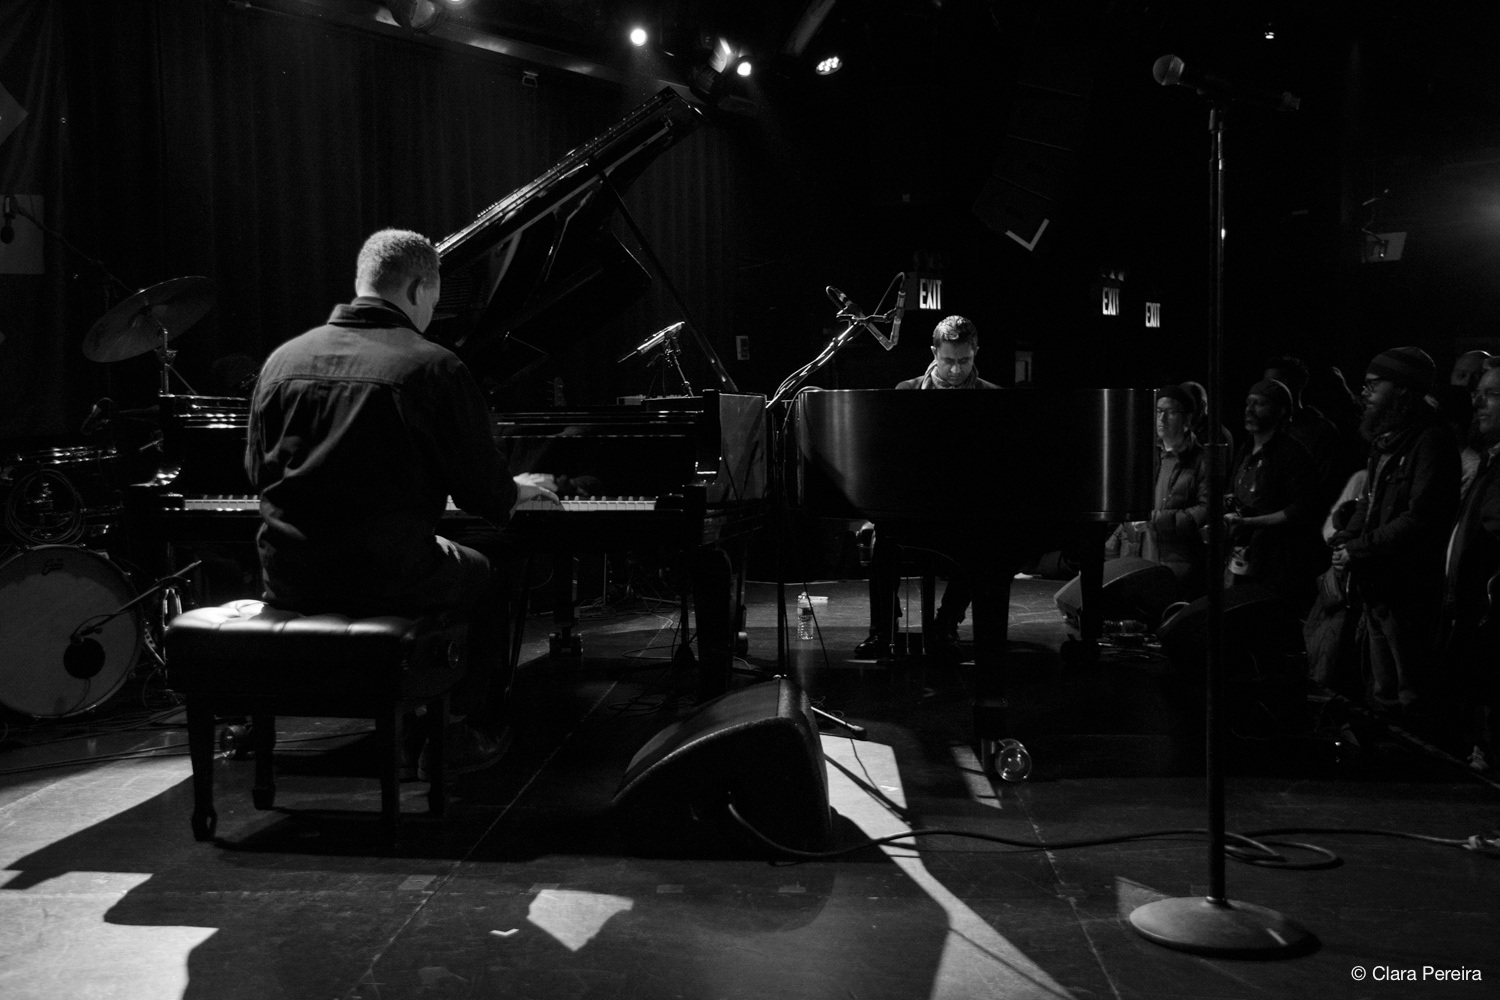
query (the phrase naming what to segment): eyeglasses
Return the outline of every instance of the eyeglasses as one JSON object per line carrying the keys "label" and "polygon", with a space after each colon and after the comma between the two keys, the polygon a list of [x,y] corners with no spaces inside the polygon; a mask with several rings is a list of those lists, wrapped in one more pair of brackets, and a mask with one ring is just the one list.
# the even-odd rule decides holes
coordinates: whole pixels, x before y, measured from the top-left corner
{"label": "eyeglasses", "polygon": [[1489,401],[1500,400],[1500,389],[1477,389],[1470,393],[1472,403],[1478,405]]}
{"label": "eyeglasses", "polygon": [[1384,378],[1369,378],[1364,381],[1361,391],[1362,394],[1372,394],[1380,383],[1389,383],[1391,380]]}
{"label": "eyeglasses", "polygon": [[1175,407],[1168,407],[1164,408],[1158,407],[1156,411],[1158,415],[1164,416],[1169,415],[1183,415],[1186,413],[1183,409]]}

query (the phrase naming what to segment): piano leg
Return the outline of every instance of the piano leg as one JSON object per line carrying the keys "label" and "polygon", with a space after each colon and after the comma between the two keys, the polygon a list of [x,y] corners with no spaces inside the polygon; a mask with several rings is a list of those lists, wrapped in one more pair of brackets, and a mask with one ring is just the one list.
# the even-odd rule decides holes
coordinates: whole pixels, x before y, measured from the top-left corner
{"label": "piano leg", "polygon": [[699,682],[697,700],[702,702],[727,692],[733,663],[735,636],[735,593],[732,564],[728,553],[717,547],[698,548],[693,557],[692,580],[698,647]]}
{"label": "piano leg", "polygon": [[972,588],[971,614],[973,623],[975,665],[973,708],[974,735],[976,755],[983,761],[991,758],[986,749],[1006,737],[1008,732],[1005,675],[1007,647],[1009,600],[1012,580],[1022,561],[1009,552],[993,553],[990,560],[967,561],[960,569],[969,576]]}

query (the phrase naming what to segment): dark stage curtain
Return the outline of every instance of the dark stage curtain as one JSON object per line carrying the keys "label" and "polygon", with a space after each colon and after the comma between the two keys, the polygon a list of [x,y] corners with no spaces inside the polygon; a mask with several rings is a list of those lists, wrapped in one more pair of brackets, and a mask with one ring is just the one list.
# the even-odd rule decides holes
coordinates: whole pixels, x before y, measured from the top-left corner
{"label": "dark stage curtain", "polygon": [[[28,119],[29,141],[1,146],[6,191],[50,184],[49,215],[62,236],[98,258],[132,290],[184,275],[205,275],[216,285],[215,305],[203,321],[175,342],[178,368],[200,394],[225,391],[214,363],[234,354],[260,362],[273,347],[325,318],[333,304],[352,297],[353,257],[367,233],[386,225],[409,227],[440,238],[616,120],[647,94],[561,72],[541,71],[536,86],[524,86],[521,64],[490,52],[421,37],[384,24],[350,25],[314,16],[192,0],[122,0],[105,4],[1,2],[0,53],[26,52],[23,59],[0,58],[5,87],[50,110]],[[98,395],[109,394],[121,405],[148,403],[156,390],[156,360],[150,354],[104,366],[85,360],[79,350],[89,326],[123,295],[85,262],[49,240],[45,276],[0,277],[5,399],[0,435],[67,434]],[[734,284],[734,129],[710,124],[659,159],[629,190],[625,199],[706,335],[729,358]],[[570,402],[598,402],[645,387],[645,373],[613,363],[620,346],[680,316],[659,281],[643,302],[594,330],[579,330],[579,345],[553,364],[569,385]],[[27,291],[25,310],[17,309],[14,288]]]}

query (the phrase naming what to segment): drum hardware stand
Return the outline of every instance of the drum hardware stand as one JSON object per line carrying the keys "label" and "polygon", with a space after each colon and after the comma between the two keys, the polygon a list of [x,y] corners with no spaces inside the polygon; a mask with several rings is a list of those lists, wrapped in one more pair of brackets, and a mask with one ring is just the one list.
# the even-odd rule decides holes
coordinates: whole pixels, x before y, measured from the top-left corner
{"label": "drum hardware stand", "polygon": [[[162,594],[160,605],[164,615],[171,606],[181,611],[180,585],[186,582],[186,576],[203,564],[201,560],[197,560],[184,568],[159,579],[149,588],[109,613],[86,620],[75,628],[69,639],[69,647],[64,656],[65,667],[69,674],[83,679],[96,675],[103,667],[105,654],[102,646],[90,636],[100,631],[107,623],[158,592]],[[165,660],[157,650],[153,642],[143,643],[161,668],[166,666]]]}
{"label": "drum hardware stand", "polygon": [[199,395],[196,391],[172,364],[179,351],[170,347],[170,334],[166,326],[150,313],[149,307],[144,307],[138,315],[148,316],[158,329],[160,340],[154,350],[160,366],[159,383],[159,394],[163,396],[171,394],[170,376],[174,374],[191,395]]}

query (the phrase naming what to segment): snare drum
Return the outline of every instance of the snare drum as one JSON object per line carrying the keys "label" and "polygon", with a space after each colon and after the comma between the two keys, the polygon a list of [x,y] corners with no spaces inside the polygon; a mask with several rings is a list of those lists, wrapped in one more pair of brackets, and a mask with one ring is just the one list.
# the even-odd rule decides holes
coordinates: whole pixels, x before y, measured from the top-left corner
{"label": "snare drum", "polygon": [[[98,631],[72,641],[81,631],[100,622],[136,596],[134,589],[119,568],[98,553],[72,546],[50,545],[21,551],[0,563],[0,705],[35,718],[55,718],[89,711],[113,695],[126,680],[143,650],[141,611],[137,605],[102,624]],[[103,663],[92,677],[77,677],[68,671],[68,661],[97,663],[99,651],[89,648],[82,657],[68,657],[68,650],[95,641],[103,653]]]}
{"label": "snare drum", "polygon": [[101,534],[122,511],[116,448],[89,445],[36,450],[13,455],[5,462],[7,524],[20,541],[34,543],[69,542]]}

